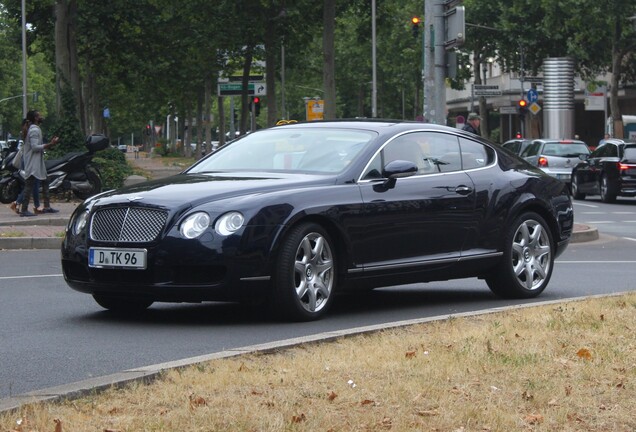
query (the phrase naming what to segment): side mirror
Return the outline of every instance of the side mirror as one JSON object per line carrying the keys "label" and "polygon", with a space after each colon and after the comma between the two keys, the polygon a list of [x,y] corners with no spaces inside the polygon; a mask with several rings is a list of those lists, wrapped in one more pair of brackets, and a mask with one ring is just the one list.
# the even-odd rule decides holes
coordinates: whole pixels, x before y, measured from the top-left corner
{"label": "side mirror", "polygon": [[387,180],[374,186],[374,190],[377,192],[385,192],[395,187],[397,179],[411,176],[417,173],[418,169],[415,163],[403,160],[394,160],[387,164],[384,169],[382,175]]}
{"label": "side mirror", "polygon": [[400,160],[395,160],[388,163],[385,167],[383,171],[383,177],[390,179],[394,179],[412,176],[419,170],[416,164],[410,161]]}

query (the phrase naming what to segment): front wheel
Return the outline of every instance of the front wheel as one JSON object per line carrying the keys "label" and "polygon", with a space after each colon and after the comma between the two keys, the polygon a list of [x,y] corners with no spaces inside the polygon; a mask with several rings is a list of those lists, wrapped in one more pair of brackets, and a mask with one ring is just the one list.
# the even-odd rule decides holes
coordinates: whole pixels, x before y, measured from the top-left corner
{"label": "front wheel", "polygon": [[0,185],[0,202],[4,204],[8,204],[14,202],[17,198],[20,192],[22,186],[20,182],[15,178],[13,178],[7,182]]}
{"label": "front wheel", "polygon": [[551,277],[555,256],[554,258],[552,235],[546,222],[541,216],[533,212],[528,212],[518,217],[506,232],[503,254],[501,261],[486,277],[486,281],[490,289],[496,294],[505,298],[515,298],[520,299],[536,297],[545,289]]}
{"label": "front wheel", "polygon": [[330,237],[324,228],[314,223],[304,223],[292,229],[284,240],[278,257],[274,280],[274,291],[273,306],[278,313],[290,319],[298,321],[306,321],[315,320],[323,316],[331,305],[336,285],[337,269],[333,246]]}
{"label": "front wheel", "polygon": [[578,180],[578,176],[574,172],[572,175],[571,188],[571,190],[573,198],[579,200],[583,200],[586,198],[586,194],[581,192],[580,193],[580,188]]}
{"label": "front wheel", "polygon": [[73,190],[74,194],[79,198],[84,200],[101,192],[102,188],[102,182],[101,177],[98,171],[94,167],[90,166],[86,168],[86,175],[88,184],[90,184],[90,188],[85,190]]}
{"label": "front wheel", "polygon": [[96,302],[102,307],[113,312],[128,313],[140,312],[146,310],[154,302],[151,300],[129,299],[98,294],[94,294],[93,297]]}

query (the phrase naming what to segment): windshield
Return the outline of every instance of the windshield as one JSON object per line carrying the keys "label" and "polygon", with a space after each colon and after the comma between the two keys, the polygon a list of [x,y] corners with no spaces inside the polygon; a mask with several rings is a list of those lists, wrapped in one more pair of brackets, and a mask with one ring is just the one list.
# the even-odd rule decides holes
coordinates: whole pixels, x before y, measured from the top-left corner
{"label": "windshield", "polygon": [[191,173],[227,171],[309,171],[319,173],[337,173],[343,170],[377,134],[371,131],[329,128],[296,128],[281,127],[255,132],[224,147],[188,171]]}

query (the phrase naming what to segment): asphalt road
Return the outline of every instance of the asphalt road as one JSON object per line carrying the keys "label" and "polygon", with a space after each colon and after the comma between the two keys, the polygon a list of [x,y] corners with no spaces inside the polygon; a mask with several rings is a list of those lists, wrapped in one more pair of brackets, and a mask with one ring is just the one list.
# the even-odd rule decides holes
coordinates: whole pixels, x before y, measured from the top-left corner
{"label": "asphalt road", "polygon": [[[474,279],[386,288],[360,294],[338,297],[330,314],[321,321],[309,323],[288,323],[272,321],[257,311],[226,303],[188,304],[154,304],[147,313],[135,318],[117,317],[102,310],[89,296],[75,292],[66,286],[61,275],[58,250],[17,250],[0,252],[0,400],[35,390],[115,373],[123,370],[236,348],[326,332],[411,319],[473,311],[519,303],[499,299],[492,295],[483,281]],[[540,298],[531,302],[635,290],[636,275],[636,199],[608,206],[593,199],[575,203],[576,223],[598,223],[600,239],[592,242],[572,244],[558,260],[550,285]]]}

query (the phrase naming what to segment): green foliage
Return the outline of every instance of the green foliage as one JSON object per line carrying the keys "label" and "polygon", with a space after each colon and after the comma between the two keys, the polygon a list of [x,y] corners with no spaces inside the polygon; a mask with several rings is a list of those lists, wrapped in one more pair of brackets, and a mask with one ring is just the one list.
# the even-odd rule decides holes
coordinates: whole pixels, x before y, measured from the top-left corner
{"label": "green foliage", "polygon": [[103,184],[103,190],[108,190],[118,188],[122,186],[125,179],[134,172],[127,162],[124,153],[115,148],[111,147],[97,153],[92,162],[97,166],[100,172]]}
{"label": "green foliage", "polygon": [[59,144],[51,148],[47,153],[49,158],[58,158],[70,152],[81,151],[86,151],[84,146],[85,142],[85,138],[82,134],[77,116],[75,104],[75,100],[69,86],[66,86],[62,93],[62,114],[52,129],[49,133],[49,137],[58,136],[60,140]]}

